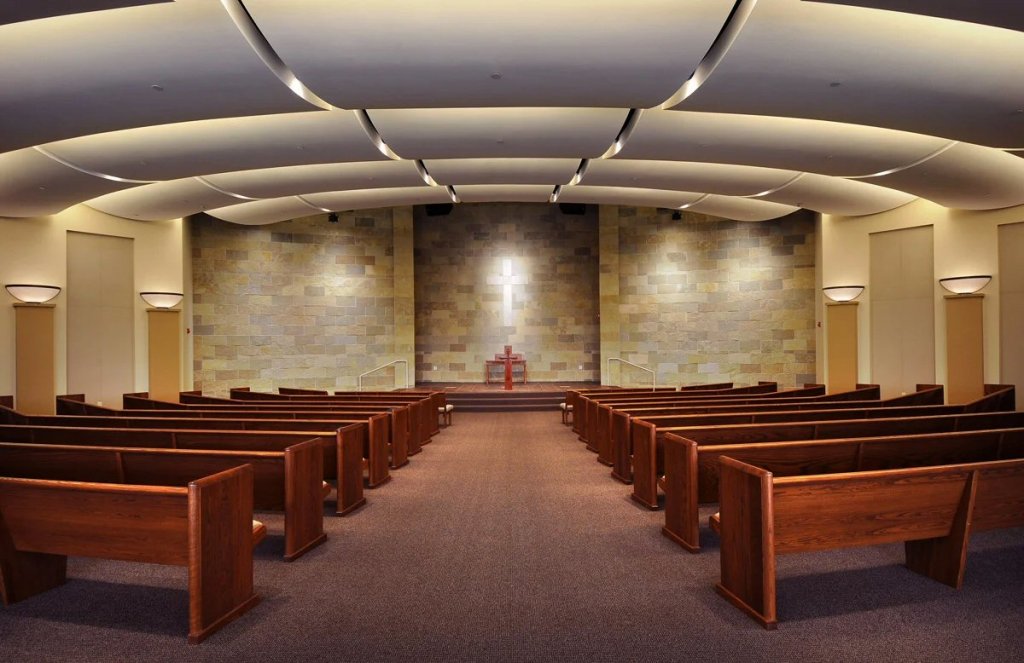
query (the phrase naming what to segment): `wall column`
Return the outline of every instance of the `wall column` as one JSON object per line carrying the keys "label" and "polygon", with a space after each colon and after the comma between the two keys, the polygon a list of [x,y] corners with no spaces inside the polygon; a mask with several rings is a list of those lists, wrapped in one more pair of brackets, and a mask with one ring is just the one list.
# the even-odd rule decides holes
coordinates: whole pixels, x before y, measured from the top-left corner
{"label": "wall column", "polygon": [[[403,359],[407,361],[409,386],[415,386],[415,311],[413,211],[411,207],[395,207],[393,211],[394,311],[394,347],[395,359]],[[395,366],[395,385],[401,387],[407,386],[403,383],[406,373],[400,364]]]}
{"label": "wall column", "polygon": [[181,342],[180,338],[181,320],[181,311],[176,309],[160,309],[153,308],[147,309],[148,327],[148,363],[149,397],[153,399],[172,402],[179,402],[181,387]]}
{"label": "wall column", "polygon": [[620,299],[619,280],[620,276],[619,245],[619,206],[609,205],[600,205],[599,210],[599,294],[600,308],[599,312],[600,334],[600,367],[601,384],[612,384],[612,379],[608,372],[608,358],[620,356]]}
{"label": "wall column", "polygon": [[51,304],[28,304],[16,303],[15,307],[16,345],[16,382],[15,405],[18,411],[28,414],[55,414],[55,349],[54,320],[55,306]]}
{"label": "wall column", "polygon": [[832,393],[854,390],[856,388],[858,373],[858,323],[857,316],[858,306],[857,302],[827,303],[826,308],[827,381],[827,392]]}
{"label": "wall column", "polygon": [[971,295],[950,295],[945,297],[946,307],[947,399],[949,404],[962,404],[984,396],[983,294]]}

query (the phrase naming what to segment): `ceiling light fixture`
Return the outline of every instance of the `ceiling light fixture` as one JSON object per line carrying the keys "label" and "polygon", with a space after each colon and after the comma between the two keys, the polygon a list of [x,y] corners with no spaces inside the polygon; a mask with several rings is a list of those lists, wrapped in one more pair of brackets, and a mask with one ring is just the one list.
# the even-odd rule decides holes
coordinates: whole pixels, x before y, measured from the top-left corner
{"label": "ceiling light fixture", "polygon": [[989,275],[975,275],[968,276],[944,278],[939,280],[940,285],[948,291],[958,295],[966,295],[976,293],[985,287],[990,282],[992,277]]}
{"label": "ceiling light fixture", "polygon": [[23,303],[34,304],[43,304],[53,299],[61,292],[61,288],[57,286],[33,284],[6,284],[6,289],[14,298]]}

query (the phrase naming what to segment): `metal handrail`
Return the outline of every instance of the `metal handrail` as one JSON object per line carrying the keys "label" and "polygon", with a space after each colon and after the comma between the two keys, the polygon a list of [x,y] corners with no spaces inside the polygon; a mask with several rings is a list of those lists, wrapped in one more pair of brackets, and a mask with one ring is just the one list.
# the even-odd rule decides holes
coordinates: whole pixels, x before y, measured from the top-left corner
{"label": "metal handrail", "polygon": [[400,363],[404,365],[405,379],[405,388],[409,388],[409,370],[408,361],[404,359],[397,359],[360,374],[357,379],[357,391],[362,391],[362,381],[363,377],[393,365]]}
{"label": "metal handrail", "polygon": [[619,357],[609,357],[607,360],[607,370],[610,379],[611,365],[611,361],[617,361],[650,373],[652,377],[652,391],[656,390],[656,371],[634,363]]}

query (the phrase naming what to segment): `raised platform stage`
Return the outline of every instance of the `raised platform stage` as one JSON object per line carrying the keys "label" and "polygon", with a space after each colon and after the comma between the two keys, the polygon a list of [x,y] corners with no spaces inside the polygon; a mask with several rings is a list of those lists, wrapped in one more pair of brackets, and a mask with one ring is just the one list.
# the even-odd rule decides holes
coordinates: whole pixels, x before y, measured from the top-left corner
{"label": "raised platform stage", "polygon": [[564,401],[565,390],[576,388],[595,388],[598,384],[590,382],[528,383],[524,385],[518,383],[512,391],[505,391],[503,385],[476,383],[418,383],[416,387],[445,391],[448,404],[455,404],[455,415],[466,412],[554,411],[558,411],[560,403]]}

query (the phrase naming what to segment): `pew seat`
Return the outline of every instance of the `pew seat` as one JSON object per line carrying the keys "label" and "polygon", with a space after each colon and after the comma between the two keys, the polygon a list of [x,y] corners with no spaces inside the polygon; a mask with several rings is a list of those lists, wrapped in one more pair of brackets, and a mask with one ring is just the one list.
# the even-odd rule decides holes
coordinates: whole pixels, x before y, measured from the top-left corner
{"label": "pew seat", "polygon": [[720,554],[721,578],[715,589],[724,598],[769,630],[777,628],[776,557],[781,554],[817,551],[904,542],[907,568],[957,589],[962,586],[967,559],[968,544],[972,532],[1024,526],[1024,459],[797,477],[774,477],[771,472],[727,457],[721,457]]}
{"label": "pew seat", "polygon": [[253,467],[245,465],[190,481],[188,487],[132,486],[98,483],[0,477],[0,591],[4,605],[10,605],[66,583],[68,555],[182,566],[188,569],[189,618],[188,641],[197,644],[260,602],[253,585],[253,544],[265,534],[265,527],[253,520]]}

